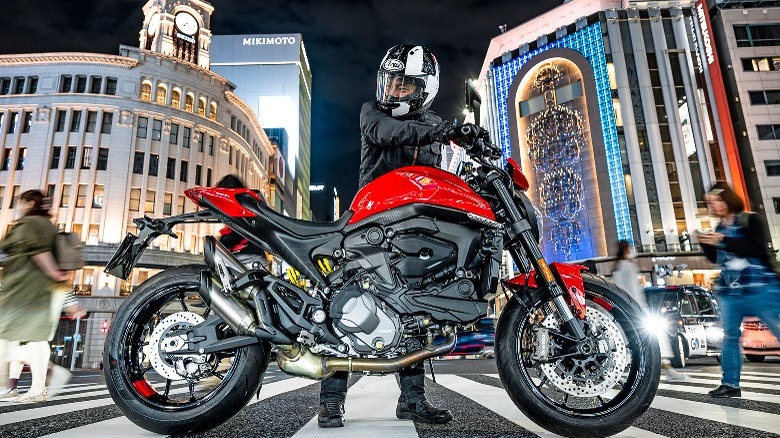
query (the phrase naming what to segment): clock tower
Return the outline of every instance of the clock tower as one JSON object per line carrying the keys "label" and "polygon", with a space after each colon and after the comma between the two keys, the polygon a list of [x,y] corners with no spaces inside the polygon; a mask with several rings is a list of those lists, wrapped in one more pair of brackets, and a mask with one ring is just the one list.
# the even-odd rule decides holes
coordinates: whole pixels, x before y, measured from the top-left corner
{"label": "clock tower", "polygon": [[205,69],[209,69],[210,62],[209,49],[211,40],[210,17],[214,9],[208,2],[199,0],[149,0],[142,8],[144,15],[144,24],[140,33],[139,48],[144,49],[174,57],[190,63],[196,64]]}

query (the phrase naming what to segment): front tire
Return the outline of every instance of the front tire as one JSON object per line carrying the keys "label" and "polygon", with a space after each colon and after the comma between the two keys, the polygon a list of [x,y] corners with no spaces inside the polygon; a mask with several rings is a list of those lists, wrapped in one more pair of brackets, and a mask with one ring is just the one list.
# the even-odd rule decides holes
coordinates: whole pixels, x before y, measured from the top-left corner
{"label": "front tire", "polygon": [[[199,364],[197,371],[185,379],[175,374],[177,359],[155,350],[154,339],[160,339],[159,332],[167,325],[171,332],[191,326],[208,317],[210,311],[197,293],[200,273],[206,266],[192,265],[168,269],[141,284],[120,307],[107,338],[104,354],[104,372],[106,384],[113,399],[124,415],[138,426],[156,433],[169,435],[190,434],[209,430],[225,422],[246,405],[256,393],[269,362],[270,346],[264,343],[247,346],[230,351],[187,357],[191,365],[185,365],[184,370],[189,373],[194,362]],[[228,336],[235,335],[225,326],[221,329]]]}
{"label": "front tire", "polygon": [[[538,333],[557,331],[561,328],[551,325],[550,315],[543,318],[542,308],[549,304],[547,295],[537,288],[516,294],[502,313],[498,323],[496,335],[496,359],[500,378],[510,397],[522,412],[540,426],[552,432],[569,437],[602,437],[615,434],[629,427],[650,406],[659,383],[661,358],[657,340],[643,333],[640,326],[642,312],[638,305],[616,286],[600,277],[584,273],[583,277],[587,304],[586,328],[599,342],[614,346],[605,353],[556,359],[539,360],[539,340],[548,339]],[[553,348],[565,343],[564,338],[549,335],[549,346]]]}
{"label": "front tire", "polygon": [[671,363],[674,368],[685,368],[686,364],[687,364],[686,347],[687,342],[683,336],[678,334],[675,337],[672,342],[673,356],[671,359]]}

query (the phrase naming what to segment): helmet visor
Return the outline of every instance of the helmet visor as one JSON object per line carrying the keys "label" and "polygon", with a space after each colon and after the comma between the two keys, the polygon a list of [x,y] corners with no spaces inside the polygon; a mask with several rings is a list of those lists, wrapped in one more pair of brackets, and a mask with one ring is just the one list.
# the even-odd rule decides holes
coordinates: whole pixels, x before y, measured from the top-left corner
{"label": "helmet visor", "polygon": [[408,76],[402,74],[379,71],[377,78],[377,86],[376,97],[378,102],[382,104],[390,104],[403,102],[417,98],[422,95],[425,87],[425,82],[423,78]]}

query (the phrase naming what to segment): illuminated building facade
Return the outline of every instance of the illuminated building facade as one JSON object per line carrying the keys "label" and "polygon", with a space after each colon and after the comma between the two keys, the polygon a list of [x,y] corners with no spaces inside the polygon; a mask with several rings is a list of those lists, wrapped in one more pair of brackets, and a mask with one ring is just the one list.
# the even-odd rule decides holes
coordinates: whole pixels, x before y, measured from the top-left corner
{"label": "illuminated building facade", "polygon": [[[160,217],[194,211],[196,206],[182,195],[186,187],[215,185],[221,177],[232,172],[268,195],[268,164],[275,151],[249,106],[236,95],[233,83],[209,70],[210,4],[201,0],[177,1],[149,1],[143,8],[145,17],[138,47],[120,46],[118,55],[90,53],[53,53],[0,55],[0,238],[21,214],[17,196],[28,189],[40,189],[53,199],[53,222],[62,230],[76,232],[86,244],[87,267],[72,274],[71,284],[90,314],[80,326],[84,343],[76,364],[87,366],[100,361],[105,334],[101,331],[131,289],[163,267],[202,262],[203,236],[216,234],[215,225],[195,224],[176,227],[177,240],[162,236],[153,243],[128,281],[120,281],[101,270],[127,232],[136,233],[132,219],[145,215]],[[62,322],[54,347],[74,332],[74,322]],[[62,356],[54,356],[69,365],[70,343]]]}
{"label": "illuminated building facade", "polygon": [[701,28],[692,2],[664,2],[668,7],[637,8],[617,0],[573,0],[492,39],[480,78],[484,110],[483,119],[507,157],[513,156],[523,168],[531,184],[530,194],[543,216],[543,251],[550,260],[580,260],[614,255],[617,240],[627,240],[642,252],[675,252],[693,249],[688,235],[711,225],[703,194],[716,179],[727,179],[744,188],[744,178],[733,160],[736,151],[733,136],[719,121],[725,117],[716,103],[716,93],[702,40]]}

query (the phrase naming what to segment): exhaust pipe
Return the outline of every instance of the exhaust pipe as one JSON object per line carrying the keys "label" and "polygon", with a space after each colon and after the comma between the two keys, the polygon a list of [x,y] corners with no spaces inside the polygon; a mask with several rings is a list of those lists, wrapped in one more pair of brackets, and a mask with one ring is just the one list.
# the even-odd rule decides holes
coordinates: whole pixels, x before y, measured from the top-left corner
{"label": "exhaust pipe", "polygon": [[277,363],[282,370],[289,374],[319,380],[327,378],[337,371],[392,373],[415,364],[423,360],[443,355],[453,350],[456,343],[456,336],[454,330],[449,332],[445,343],[437,345],[429,345],[424,348],[393,359],[376,359],[327,357],[312,353],[308,348],[300,344],[280,346],[277,358]]}
{"label": "exhaust pipe", "polygon": [[224,294],[219,286],[207,271],[202,271],[200,275],[199,284],[199,293],[206,305],[212,308],[237,334],[247,336],[256,336],[257,326],[254,319],[252,310],[240,302],[232,296]]}

